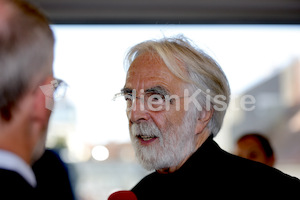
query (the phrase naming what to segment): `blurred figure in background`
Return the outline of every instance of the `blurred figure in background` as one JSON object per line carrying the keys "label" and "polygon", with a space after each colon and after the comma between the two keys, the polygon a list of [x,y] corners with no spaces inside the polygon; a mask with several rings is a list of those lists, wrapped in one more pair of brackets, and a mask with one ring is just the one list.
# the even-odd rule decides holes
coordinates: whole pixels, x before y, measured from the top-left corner
{"label": "blurred figure in background", "polygon": [[238,156],[255,161],[265,164],[269,166],[273,167],[275,162],[275,158],[273,150],[271,145],[268,139],[261,134],[259,133],[248,133],[239,138],[236,144],[235,154]]}
{"label": "blurred figure in background", "polygon": [[70,181],[69,174],[67,166],[63,162],[55,151],[47,149],[42,156],[38,161],[34,163],[33,168],[37,181],[37,185],[36,189],[38,194],[43,197],[43,200],[71,200],[75,199],[72,187]]}
{"label": "blurred figure in background", "polygon": [[45,144],[49,119],[52,111],[46,108],[45,96],[39,86],[50,84],[53,80],[53,54],[54,38],[53,33],[46,18],[36,8],[25,2],[17,0],[0,0],[0,177],[1,199],[45,199],[42,197],[38,197],[36,191],[37,181],[31,166],[36,161],[41,157],[45,150]]}

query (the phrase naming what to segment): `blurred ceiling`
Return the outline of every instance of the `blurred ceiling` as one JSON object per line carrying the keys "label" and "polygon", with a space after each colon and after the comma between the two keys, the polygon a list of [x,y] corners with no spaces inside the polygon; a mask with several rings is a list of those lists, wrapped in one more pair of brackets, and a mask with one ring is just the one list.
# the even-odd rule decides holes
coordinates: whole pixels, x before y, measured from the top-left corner
{"label": "blurred ceiling", "polygon": [[58,24],[300,24],[300,0],[28,0],[42,9],[53,23]]}

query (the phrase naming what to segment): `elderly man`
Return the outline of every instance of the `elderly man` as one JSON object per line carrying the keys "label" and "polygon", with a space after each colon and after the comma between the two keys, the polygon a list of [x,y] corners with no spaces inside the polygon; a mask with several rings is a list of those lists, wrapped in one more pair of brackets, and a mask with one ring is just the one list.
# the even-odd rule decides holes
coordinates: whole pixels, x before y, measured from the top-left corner
{"label": "elderly man", "polygon": [[27,3],[16,0],[0,0],[0,186],[1,190],[0,199],[36,199],[34,189],[37,183],[33,172],[30,166],[44,153],[46,135],[48,123],[51,112],[45,105],[45,96],[39,86],[46,85],[53,81],[53,74],[52,70],[54,37],[47,20],[39,11]]}
{"label": "elderly man", "polygon": [[[138,160],[144,168],[155,171],[140,181],[132,190],[139,200],[177,199],[224,198],[240,198],[242,194],[251,197],[270,197],[284,194],[293,196],[297,192],[295,188],[300,189],[300,181],[273,168],[232,155],[224,151],[214,142],[213,137],[217,135],[221,127],[229,100],[230,90],[226,76],[216,62],[205,53],[191,45],[189,41],[183,37],[167,38],[156,41],[147,41],[132,47],[127,56],[128,68],[125,86],[121,92],[127,102],[127,115],[129,122],[130,135]],[[266,188],[270,188],[273,192],[267,192]]]}

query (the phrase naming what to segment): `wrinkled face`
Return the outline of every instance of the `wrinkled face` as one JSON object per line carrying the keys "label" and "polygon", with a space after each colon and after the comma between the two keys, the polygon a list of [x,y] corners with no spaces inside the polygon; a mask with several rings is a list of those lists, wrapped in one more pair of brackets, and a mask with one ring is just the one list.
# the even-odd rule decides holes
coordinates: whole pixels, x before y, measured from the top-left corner
{"label": "wrinkled face", "polygon": [[259,140],[254,137],[247,137],[244,139],[240,140],[237,144],[236,151],[236,155],[251,160],[259,162],[266,164],[268,164],[268,159],[265,153],[263,148],[260,143]]}
{"label": "wrinkled face", "polygon": [[[176,165],[189,155],[195,148],[194,140],[196,121],[195,112],[192,108],[187,111],[183,109],[183,102],[178,102],[181,109],[175,109],[176,100],[163,99],[167,95],[175,95],[179,97],[184,97],[184,91],[186,84],[174,75],[170,71],[159,57],[152,54],[146,53],[141,55],[133,62],[128,71],[125,85],[123,90],[127,103],[127,115],[129,122],[130,136],[138,159],[143,166],[149,170],[167,168]],[[165,104],[169,103],[167,110]],[[129,98],[136,95],[136,98]],[[149,106],[149,101],[152,102]]]}

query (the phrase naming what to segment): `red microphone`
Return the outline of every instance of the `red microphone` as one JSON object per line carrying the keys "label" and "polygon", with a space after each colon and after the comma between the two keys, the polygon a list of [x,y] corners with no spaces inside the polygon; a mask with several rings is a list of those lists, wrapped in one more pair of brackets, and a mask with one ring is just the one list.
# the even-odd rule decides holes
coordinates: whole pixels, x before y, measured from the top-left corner
{"label": "red microphone", "polygon": [[127,191],[123,190],[125,191],[118,191],[112,194],[108,197],[108,200],[137,200],[137,198],[135,194],[131,191]]}

